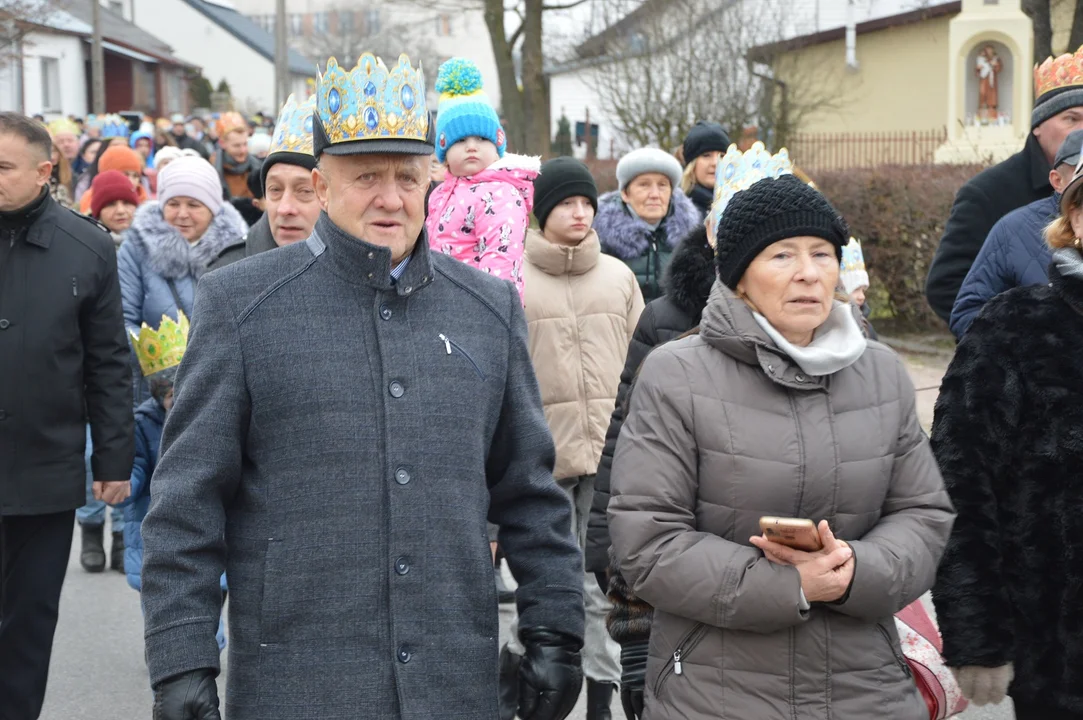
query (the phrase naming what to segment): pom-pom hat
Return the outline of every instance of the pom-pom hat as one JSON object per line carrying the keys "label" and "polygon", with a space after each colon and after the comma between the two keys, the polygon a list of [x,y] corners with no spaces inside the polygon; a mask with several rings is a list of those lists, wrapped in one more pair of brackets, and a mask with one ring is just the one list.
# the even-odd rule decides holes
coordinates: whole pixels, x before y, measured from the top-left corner
{"label": "pom-pom hat", "polygon": [[482,76],[475,63],[467,59],[457,57],[447,61],[440,66],[435,87],[440,94],[436,131],[436,157],[439,162],[445,162],[447,150],[457,142],[469,137],[479,137],[490,141],[496,146],[500,157],[504,156],[507,143],[505,134],[498,117],[482,87]]}

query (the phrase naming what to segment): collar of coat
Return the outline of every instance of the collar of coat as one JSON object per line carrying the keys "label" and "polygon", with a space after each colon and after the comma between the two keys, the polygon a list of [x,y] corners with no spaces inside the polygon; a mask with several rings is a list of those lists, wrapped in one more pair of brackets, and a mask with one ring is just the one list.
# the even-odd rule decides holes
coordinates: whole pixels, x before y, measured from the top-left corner
{"label": "collar of coat", "polygon": [[245,257],[249,257],[274,249],[278,247],[269,224],[269,217],[265,212],[258,222],[250,228],[245,239]]}
{"label": "collar of coat", "polygon": [[336,273],[348,282],[365,285],[380,291],[394,290],[399,296],[408,296],[433,281],[434,275],[427,234],[423,227],[404,273],[397,281],[392,281],[391,272],[393,268],[391,251],[385,247],[372,244],[357,238],[341,229],[330,220],[326,212],[322,212],[313,232],[306,242],[312,253],[318,256],[327,254]]}
{"label": "collar of coat", "polygon": [[1034,190],[1040,191],[1051,187],[1049,180],[1050,165],[1036,137],[1032,132],[1028,137],[1023,152],[1029,159],[1031,183]]}
{"label": "collar of coat", "polygon": [[671,196],[670,209],[656,232],[647,223],[632,214],[617,191],[604,194],[598,199],[598,210],[593,228],[598,234],[603,251],[624,260],[631,260],[644,256],[657,232],[663,238],[666,250],[671,250],[698,224],[702,224],[702,216],[691,200],[677,188]]}
{"label": "collar of coat", "polygon": [[575,275],[585,274],[596,266],[601,253],[600,241],[595,231],[591,230],[585,239],[577,246],[567,246],[554,243],[545,238],[541,231],[530,229],[527,234],[525,242],[525,257],[527,261],[547,274],[557,276],[570,274]]}
{"label": "collar of coat", "polygon": [[701,223],[682,239],[674,252],[665,272],[664,284],[666,296],[685,313],[695,318],[700,317],[706,305],[712,288],[717,278],[714,250],[709,246],[706,229]]}
{"label": "collar of coat", "polygon": [[[772,340],[755,319],[749,306],[720,281],[716,281],[703,314],[700,335],[709,345],[743,363],[760,367],[767,376],[780,385],[799,390],[808,390],[826,387],[830,375],[820,377],[810,376]],[[854,321],[860,327],[860,309],[850,305]]]}
{"label": "collar of coat", "polygon": [[1053,261],[1049,270],[1050,284],[1057,295],[1076,312],[1083,315],[1083,256],[1077,248],[1063,248],[1053,252]]}
{"label": "collar of coat", "polygon": [[190,276],[199,279],[224,249],[248,233],[248,226],[239,213],[230,203],[224,203],[199,241],[193,246],[174,228],[165,221],[160,203],[153,201],[142,204],[137,211],[130,229],[126,232],[124,242],[131,243],[141,250],[151,270],[164,278],[175,279]]}

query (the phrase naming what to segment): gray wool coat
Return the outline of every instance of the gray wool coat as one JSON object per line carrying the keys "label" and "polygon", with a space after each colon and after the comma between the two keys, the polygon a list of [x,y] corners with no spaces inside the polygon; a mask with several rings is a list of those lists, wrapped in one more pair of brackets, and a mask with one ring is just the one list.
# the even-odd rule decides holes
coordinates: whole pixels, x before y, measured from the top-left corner
{"label": "gray wool coat", "polygon": [[229,584],[229,677],[224,708],[230,720],[385,718],[467,720],[497,717],[498,615],[486,520],[500,525],[500,540],[517,581],[521,628],[544,627],[583,636],[582,558],[571,532],[571,504],[552,478],[554,454],[528,352],[525,319],[515,287],[429,250],[423,234],[402,279],[392,285],[390,251],[346,236],[324,214],[309,240],[208,273],[199,283],[189,345],[176,382],[176,400],[164,429],[162,456],[151,485],[152,505],[144,523],[143,598],[147,660],[153,684],[184,671],[220,666],[215,636],[221,599],[218,576],[226,570]]}

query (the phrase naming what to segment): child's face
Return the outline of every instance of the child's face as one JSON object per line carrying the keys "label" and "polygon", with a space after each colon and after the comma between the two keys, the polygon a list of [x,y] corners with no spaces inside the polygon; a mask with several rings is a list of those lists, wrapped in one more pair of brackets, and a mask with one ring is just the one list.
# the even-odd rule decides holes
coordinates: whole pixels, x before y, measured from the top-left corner
{"label": "child's face", "polygon": [[851,299],[860,307],[864,305],[866,298],[866,289],[864,286],[853,291],[850,295]]}
{"label": "child's face", "polygon": [[495,144],[488,140],[476,137],[469,137],[452,145],[447,151],[446,158],[449,172],[456,177],[465,177],[474,175],[487,168],[499,159],[499,153]]}
{"label": "child's face", "polygon": [[170,411],[173,405],[174,399],[174,389],[170,388],[169,390],[163,398],[161,403],[163,408],[166,412]]}

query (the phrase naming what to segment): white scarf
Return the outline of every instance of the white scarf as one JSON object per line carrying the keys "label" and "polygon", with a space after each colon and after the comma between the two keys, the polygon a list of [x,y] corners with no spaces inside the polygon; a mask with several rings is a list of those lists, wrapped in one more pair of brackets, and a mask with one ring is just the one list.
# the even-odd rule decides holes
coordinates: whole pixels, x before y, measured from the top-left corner
{"label": "white scarf", "polygon": [[867,347],[867,341],[854,316],[850,305],[836,301],[828,319],[815,332],[813,340],[808,346],[800,347],[789,342],[759,312],[753,311],[753,317],[782,352],[794,361],[807,375],[820,377],[833,374],[851,365],[858,360]]}

